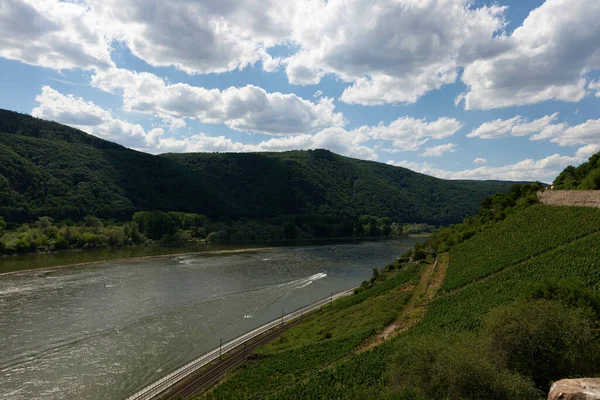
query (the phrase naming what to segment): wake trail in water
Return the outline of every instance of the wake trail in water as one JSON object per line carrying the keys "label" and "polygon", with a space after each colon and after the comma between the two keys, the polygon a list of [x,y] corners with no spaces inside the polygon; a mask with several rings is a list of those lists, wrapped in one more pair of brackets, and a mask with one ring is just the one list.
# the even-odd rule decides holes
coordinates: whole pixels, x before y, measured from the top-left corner
{"label": "wake trail in water", "polygon": [[[266,288],[272,288],[283,289],[283,293],[279,294],[268,300],[260,303],[244,313],[243,319],[251,319],[257,311],[269,305],[274,303],[295,291],[306,287],[316,281],[327,277],[327,273],[321,272],[307,277],[279,284],[263,287],[263,291]],[[224,329],[230,325],[236,323],[236,319],[231,321],[221,329]],[[259,288],[254,290],[260,290]]]}

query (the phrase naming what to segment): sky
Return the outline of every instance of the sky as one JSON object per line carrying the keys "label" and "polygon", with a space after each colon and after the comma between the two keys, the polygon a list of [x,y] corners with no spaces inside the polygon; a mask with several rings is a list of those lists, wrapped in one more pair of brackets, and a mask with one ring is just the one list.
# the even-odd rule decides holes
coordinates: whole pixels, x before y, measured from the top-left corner
{"label": "sky", "polygon": [[324,148],[350,157],[381,162],[448,179],[552,180],[566,165],[578,165],[600,149],[600,0],[589,0],[225,0],[0,0],[0,107],[63,123],[136,150],[157,154],[169,152],[242,152]]}

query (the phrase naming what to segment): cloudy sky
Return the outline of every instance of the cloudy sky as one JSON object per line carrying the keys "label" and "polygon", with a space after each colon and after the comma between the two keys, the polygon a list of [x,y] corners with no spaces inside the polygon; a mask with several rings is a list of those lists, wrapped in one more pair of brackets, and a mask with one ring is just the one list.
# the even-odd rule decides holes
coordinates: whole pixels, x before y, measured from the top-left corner
{"label": "cloudy sky", "polygon": [[90,133],[144,152],[282,151],[292,149],[326,148],[346,156],[389,163],[444,178],[535,180],[549,181],[567,165],[579,163],[600,150],[600,0],[587,0],[215,0],[0,0],[0,107],[71,125]]}

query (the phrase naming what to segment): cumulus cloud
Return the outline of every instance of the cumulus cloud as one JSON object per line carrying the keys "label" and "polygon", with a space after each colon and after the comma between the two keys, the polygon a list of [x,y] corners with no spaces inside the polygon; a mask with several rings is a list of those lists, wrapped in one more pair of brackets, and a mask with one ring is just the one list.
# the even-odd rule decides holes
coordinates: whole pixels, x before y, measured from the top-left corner
{"label": "cumulus cloud", "polygon": [[595,80],[597,81],[590,82],[588,86],[588,89],[594,92],[596,97],[600,97],[600,80]]}
{"label": "cumulus cloud", "polygon": [[423,153],[422,152],[422,156],[429,157],[438,157],[448,152],[454,152],[456,147],[456,144],[450,143],[431,147],[427,147]]}
{"label": "cumulus cloud", "polygon": [[299,52],[283,60],[290,83],[305,85],[318,83],[325,74],[332,73],[353,84],[344,91],[341,98],[344,102],[370,105],[386,103],[412,103],[425,93],[457,80],[457,67],[478,57],[487,57],[501,51],[504,47],[501,35],[497,35],[505,25],[503,17],[504,7],[494,5],[475,8],[470,0],[381,0],[375,5],[367,0],[349,2],[342,0],[318,0],[311,3],[306,13],[310,13],[310,19],[302,15],[295,22],[292,38],[300,47]]}
{"label": "cumulus cloud", "polygon": [[64,123],[105,139],[114,141],[131,148],[152,153],[171,152],[211,152],[215,151],[228,152],[284,151],[288,150],[326,148],[337,153],[363,159],[374,160],[378,157],[374,150],[362,144],[367,138],[356,132],[349,132],[342,128],[328,127],[313,135],[309,134],[293,135],[268,139],[256,144],[244,144],[223,136],[211,136],[204,133],[200,133],[185,137],[167,136],[163,128],[157,128],[147,131],[140,125],[131,123],[114,117],[112,113],[91,102],[75,96],[63,94],[45,85],[36,99],[38,106],[32,110],[32,116]]}
{"label": "cumulus cloud", "polygon": [[521,161],[514,164],[510,164],[497,167],[487,166],[483,166],[472,169],[453,171],[437,168],[431,164],[426,162],[420,163],[409,161],[388,161],[388,164],[410,169],[414,171],[446,179],[504,180],[521,181],[535,181],[550,182],[567,166],[582,160],[576,157],[563,156],[556,154],[539,160],[527,159]]}
{"label": "cumulus cloud", "polygon": [[548,140],[561,146],[589,145],[588,149],[596,146],[600,146],[600,119],[591,119],[578,125],[570,126],[566,122],[556,123],[559,113],[555,113],[530,122],[526,119],[519,115],[509,119],[503,120],[499,119],[484,123],[465,136],[470,138],[495,139],[510,136],[525,136],[530,135],[530,140],[535,141],[544,140]]}
{"label": "cumulus cloud", "polygon": [[210,136],[203,133],[181,139],[175,138],[162,138],[157,144],[156,152],[210,152],[214,151],[227,152],[279,152],[291,150],[304,150],[326,148],[336,153],[351,157],[369,160],[377,160],[377,153],[372,149],[361,145],[355,138],[342,128],[328,128],[313,135],[307,134],[273,138],[254,144],[245,144],[233,141],[223,136]]}
{"label": "cumulus cloud", "polygon": [[399,118],[387,125],[381,123],[376,126],[364,126],[355,130],[373,139],[391,141],[395,149],[403,151],[417,151],[426,143],[431,140],[439,140],[449,137],[453,135],[462,128],[463,124],[453,118],[442,117],[432,122],[428,122],[424,119],[416,119],[408,116]]}
{"label": "cumulus cloud", "polygon": [[256,132],[275,135],[310,133],[328,127],[342,127],[345,123],[343,114],[334,112],[335,107],[331,98],[322,98],[316,103],[301,98],[294,94],[268,93],[262,88],[251,85],[237,88],[233,87],[224,90],[203,88],[182,83],[168,84],[156,75],[114,68],[97,72],[92,78],[92,85],[106,91],[116,91],[122,93],[124,110],[153,114],[172,122],[172,126],[178,127],[184,125],[185,118],[195,118],[205,123],[216,124],[222,123],[234,130]]}
{"label": "cumulus cloud", "polygon": [[69,125],[105,139],[116,141],[126,146],[134,148],[144,148],[153,143],[164,132],[160,128],[147,133],[141,125],[126,122],[113,117],[111,112],[100,107],[90,101],[71,95],[64,95],[48,86],[43,86],[40,94],[35,99],[39,105],[30,112],[35,117],[58,122]]}
{"label": "cumulus cloud", "polygon": [[473,163],[478,164],[480,165],[485,164],[487,163],[487,159],[483,158],[475,158],[473,162]]}
{"label": "cumulus cloud", "polygon": [[465,136],[470,138],[491,139],[495,139],[510,136],[525,136],[534,133],[539,133],[551,125],[558,117],[558,112],[551,115],[547,115],[539,119],[530,122],[525,118],[519,115],[509,119],[504,120],[498,119],[488,122],[483,123],[477,128],[473,130]]}
{"label": "cumulus cloud", "polygon": [[0,57],[16,60],[33,65],[59,69],[105,67],[113,64],[110,57],[109,35],[95,17],[90,14],[84,4],[54,0],[0,0]]}
{"label": "cumulus cloud", "polygon": [[600,119],[591,119],[579,125],[568,127],[564,124],[558,125],[551,130],[535,135],[530,139],[534,140],[549,139],[551,142],[559,144],[560,146],[585,145],[600,145]]}
{"label": "cumulus cloud", "polygon": [[548,0],[532,12],[505,42],[511,47],[497,56],[486,58],[481,57],[465,67],[462,79],[467,86],[467,91],[463,96],[466,109],[488,109],[537,103],[548,100],[558,100],[572,102],[579,102],[586,94],[586,73],[591,70],[600,68],[600,23],[600,2],[584,0]]}
{"label": "cumulus cloud", "polygon": [[[522,25],[509,35],[504,32],[506,7],[495,4],[480,7],[471,0],[381,0],[376,3],[366,0],[347,1],[343,0],[283,1],[270,0],[202,1],[85,0],[71,1],[49,0],[0,0],[0,56],[54,69],[86,68],[103,70],[114,64],[110,56],[112,43],[120,42],[137,57],[154,66],[173,66],[190,74],[220,73],[245,68],[261,61],[264,71],[274,71],[284,65],[290,83],[301,85],[316,84],[328,73],[349,84],[339,99],[350,104],[373,105],[392,103],[413,103],[426,93],[456,81],[460,76],[468,89],[456,98],[457,103],[464,102],[466,109],[488,109],[535,103],[548,100],[580,101],[588,92],[600,97],[600,81],[588,82],[589,73],[600,68],[600,23],[600,2],[585,0],[547,0],[527,16]],[[274,57],[268,53],[276,46],[288,44],[297,51],[290,56]]]}
{"label": "cumulus cloud", "polygon": [[274,0],[243,0],[237,1],[205,0],[201,1],[189,0],[168,1],[162,0],[149,2],[144,0],[86,0],[92,12],[103,24],[110,25],[114,37],[124,43],[134,55],[154,66],[173,66],[188,73],[219,73],[243,68],[260,60],[264,61],[266,70],[271,71],[277,68],[279,60],[272,57],[265,51],[290,36],[292,27],[290,22],[297,13],[297,5],[293,2],[282,2]]}

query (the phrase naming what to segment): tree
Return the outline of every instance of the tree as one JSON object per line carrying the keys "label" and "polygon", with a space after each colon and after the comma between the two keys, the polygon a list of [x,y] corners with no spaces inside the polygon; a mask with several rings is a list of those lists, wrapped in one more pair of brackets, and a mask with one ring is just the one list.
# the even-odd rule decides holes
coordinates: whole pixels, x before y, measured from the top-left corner
{"label": "tree", "polygon": [[0,215],[0,235],[1,235],[3,231],[7,224],[6,223],[4,219]]}
{"label": "tree", "polygon": [[207,237],[206,239],[208,243],[215,243],[220,242],[220,238],[218,233],[216,232],[211,232]]}

